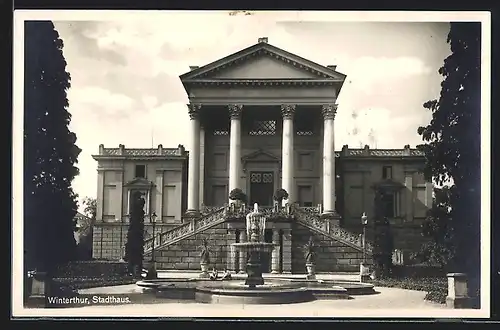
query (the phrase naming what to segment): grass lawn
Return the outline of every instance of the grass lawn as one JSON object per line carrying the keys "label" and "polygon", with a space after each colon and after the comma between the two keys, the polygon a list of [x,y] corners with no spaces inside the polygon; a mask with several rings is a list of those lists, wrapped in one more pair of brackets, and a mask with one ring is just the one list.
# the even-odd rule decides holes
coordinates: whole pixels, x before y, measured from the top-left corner
{"label": "grass lawn", "polygon": [[137,282],[137,279],[127,276],[121,277],[97,278],[82,277],[64,278],[54,278],[54,282],[61,286],[71,289],[75,290],[91,288],[97,287],[112,286],[120,285],[133,284]]}

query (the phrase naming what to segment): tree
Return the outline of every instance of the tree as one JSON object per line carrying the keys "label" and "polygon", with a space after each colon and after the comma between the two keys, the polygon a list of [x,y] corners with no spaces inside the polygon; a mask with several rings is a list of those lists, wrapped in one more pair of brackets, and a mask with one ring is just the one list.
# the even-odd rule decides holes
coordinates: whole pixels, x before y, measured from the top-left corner
{"label": "tree", "polygon": [[422,225],[422,235],[430,240],[424,243],[418,255],[421,259],[431,264],[434,264],[446,269],[454,259],[456,249],[454,239],[453,219],[451,215],[451,210],[450,199],[453,193],[454,187],[446,187],[440,188],[435,188],[433,204],[432,208],[427,212],[427,216]]}
{"label": "tree", "polygon": [[83,212],[87,219],[82,225],[80,229],[80,240],[77,247],[78,247],[80,259],[88,260],[92,258],[93,229],[95,223],[97,211],[97,202],[96,198],[90,197],[85,197],[82,201],[84,208]]}
{"label": "tree", "polygon": [[426,161],[424,171],[425,177],[439,185],[449,184],[453,187],[449,196],[451,209],[449,216],[453,219],[454,237],[457,249],[453,263],[454,270],[469,273],[470,292],[475,293],[479,287],[480,269],[480,152],[481,148],[480,137],[480,117],[481,105],[480,101],[481,23],[452,23],[447,41],[451,47],[452,54],[446,58],[439,72],[444,78],[439,99],[426,102],[423,107],[432,111],[432,120],[426,127],[419,127],[418,133],[426,144],[418,146],[425,154]]}
{"label": "tree", "polygon": [[374,214],[374,234],[373,251],[374,267],[377,274],[383,277],[389,277],[391,274],[393,243],[393,239],[389,221],[385,215],[386,206],[384,196],[387,192],[382,188],[375,185]]}
{"label": "tree", "polygon": [[76,243],[74,237],[75,224],[74,217],[77,211],[77,197],[71,186],[72,181],[79,172],[76,166],[78,156],[81,151],[76,145],[76,135],[68,129],[71,119],[68,109],[67,91],[70,87],[70,76],[66,69],[66,62],[62,53],[63,43],[51,21],[26,21],[25,26],[24,121],[24,226],[25,270],[34,269],[51,272],[60,264],[73,260],[76,256]]}
{"label": "tree", "polygon": [[144,216],[145,214],[144,209],[145,201],[141,192],[137,191],[132,194],[131,203],[132,207],[130,213],[130,221],[127,236],[127,241],[125,247],[125,260],[128,262],[129,270],[135,276],[140,276],[142,269],[142,265],[144,250]]}

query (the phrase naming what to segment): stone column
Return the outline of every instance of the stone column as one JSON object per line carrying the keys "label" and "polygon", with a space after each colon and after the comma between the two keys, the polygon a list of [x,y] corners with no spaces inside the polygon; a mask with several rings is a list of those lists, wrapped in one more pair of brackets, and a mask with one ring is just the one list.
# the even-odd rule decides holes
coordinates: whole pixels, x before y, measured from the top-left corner
{"label": "stone column", "polygon": [[323,149],[323,215],[334,218],[336,217],[335,202],[335,161],[334,138],[334,120],[337,109],[337,105],[335,104],[322,105],[322,112],[324,120]]}
{"label": "stone column", "polygon": [[283,273],[291,273],[292,267],[292,255],[291,257],[292,249],[292,240],[291,229],[284,229],[283,232],[283,250],[282,257],[283,255],[282,265],[282,269]]}
{"label": "stone column", "polygon": [[229,194],[233,189],[240,188],[241,162],[241,123],[242,105],[236,104],[232,104],[228,106],[230,119],[231,119],[230,130],[230,145],[229,168]]}
{"label": "stone column", "polygon": [[411,172],[406,172],[405,175],[405,188],[406,186],[405,193],[405,211],[406,215],[405,220],[407,222],[413,222],[413,205],[414,207],[413,198],[413,173]]}
{"label": "stone column", "polygon": [[204,172],[205,166],[205,130],[203,126],[200,126],[200,178],[199,183],[200,181],[199,188],[199,202],[200,208],[204,203],[204,192],[205,180],[204,176],[205,170]]}
{"label": "stone column", "polygon": [[294,130],[293,119],[296,106],[287,104],[281,106],[281,111],[283,119],[282,153],[282,188],[288,192],[289,196],[288,201],[291,203],[295,202],[294,190],[294,150],[293,146],[294,136]]}
{"label": "stone column", "polygon": [[[240,250],[239,253],[239,273],[245,273],[246,268],[247,256],[244,252]],[[244,229],[240,231],[240,237],[239,242],[242,243],[246,241],[246,229],[245,231]]]}
{"label": "stone column", "polygon": [[271,261],[271,273],[276,274],[280,272],[280,245],[279,247],[280,234],[278,229],[273,229],[273,234],[272,241],[275,245],[275,247],[273,251],[272,250]]}
{"label": "stone column", "polygon": [[156,184],[155,209],[151,211],[157,212],[156,213],[157,217],[156,219],[156,223],[162,223],[163,221],[163,213],[164,215],[163,208],[164,206],[167,207],[166,205],[163,205],[163,188],[164,186],[163,182],[164,172],[163,170],[157,170],[156,173]]}
{"label": "stone column", "polygon": [[199,214],[199,193],[200,163],[200,132],[199,111],[201,106],[198,104],[188,104],[191,129],[190,127],[191,141],[191,146],[189,152],[188,189],[188,198],[187,213],[194,215]]}

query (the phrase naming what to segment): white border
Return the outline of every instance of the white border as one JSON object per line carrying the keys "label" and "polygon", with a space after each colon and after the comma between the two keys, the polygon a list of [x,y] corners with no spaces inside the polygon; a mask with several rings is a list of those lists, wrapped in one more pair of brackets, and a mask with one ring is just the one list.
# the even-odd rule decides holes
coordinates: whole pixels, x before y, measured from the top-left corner
{"label": "white border", "polygon": [[[364,12],[316,12],[312,11],[280,12],[264,12],[258,12],[263,15],[273,13],[281,21],[332,21],[357,22],[361,21],[396,22],[412,22],[432,21],[437,22],[478,21],[482,22],[482,44],[481,135],[481,184],[482,188],[481,215],[482,219],[481,232],[481,261],[482,265],[481,292],[481,310],[402,310],[345,309],[333,311],[307,310],[301,309],[298,316],[296,309],[274,307],[258,308],[258,313],[252,312],[251,306],[236,310],[229,308],[223,310],[208,308],[200,313],[194,313],[190,304],[186,305],[186,316],[239,317],[245,316],[250,317],[266,316],[281,317],[327,316],[344,317],[422,317],[441,318],[445,317],[474,318],[490,317],[490,258],[490,115],[491,25],[490,12],[461,12],[457,11],[439,12],[409,12],[405,11],[389,12],[378,11]],[[167,304],[161,313],[153,312],[145,306],[125,308],[96,308],[91,310],[39,309],[24,309],[22,293],[23,287],[23,220],[23,108],[24,36],[23,25],[25,20],[88,20],[97,21],[147,19],[164,13],[157,11],[90,11],[36,10],[19,10],[14,12],[14,25],[13,110],[13,199],[13,223],[12,240],[13,244],[12,305],[12,315],[17,317],[26,316],[98,316],[105,317],[112,316],[163,317],[168,316],[169,308]],[[176,11],[176,13],[186,13],[186,11]]]}

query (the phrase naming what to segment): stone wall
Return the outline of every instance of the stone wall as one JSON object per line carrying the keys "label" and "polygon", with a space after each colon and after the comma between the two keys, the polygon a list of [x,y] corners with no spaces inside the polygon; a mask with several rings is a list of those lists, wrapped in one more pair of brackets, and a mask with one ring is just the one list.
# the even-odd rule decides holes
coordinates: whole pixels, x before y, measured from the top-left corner
{"label": "stone wall", "polygon": [[[362,252],[336,241],[329,237],[319,234],[313,232],[307,228],[299,224],[295,224],[292,229],[292,273],[305,273],[305,257],[303,247],[312,235],[317,245],[317,251],[316,272],[355,272],[359,271],[359,265],[363,258]],[[371,262],[370,257],[368,261]]]}
{"label": "stone wall", "polygon": [[[129,224],[127,223],[99,223],[94,226],[92,246],[92,256],[94,259],[117,260],[122,259],[123,247],[126,243]],[[157,224],[155,230],[157,233],[168,230],[176,226]],[[152,224],[145,224],[145,237],[146,239],[152,235]]]}
{"label": "stone wall", "polygon": [[230,253],[230,244],[234,243],[234,239],[227,228],[225,222],[207,230],[202,233],[198,234],[166,247],[158,251],[154,251],[158,269],[200,270],[200,257],[202,241],[205,237],[209,242],[210,256],[211,262],[209,266],[210,270],[214,267],[220,270],[225,268],[227,264],[227,258]]}

